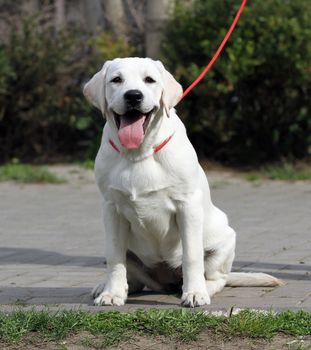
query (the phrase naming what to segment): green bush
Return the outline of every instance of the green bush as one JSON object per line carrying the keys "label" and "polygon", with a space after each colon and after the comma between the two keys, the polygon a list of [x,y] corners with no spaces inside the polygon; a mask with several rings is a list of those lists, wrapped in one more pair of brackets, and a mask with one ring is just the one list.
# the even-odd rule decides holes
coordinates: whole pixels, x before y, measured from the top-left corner
{"label": "green bush", "polygon": [[14,76],[13,74],[12,67],[11,67],[7,57],[2,47],[0,47],[0,123],[2,119],[4,114],[5,108],[4,110],[5,104],[5,99],[8,93],[8,89],[9,79]]}
{"label": "green bush", "polygon": [[[307,0],[294,1],[284,0],[253,0],[248,2],[236,27],[224,50],[207,76],[178,106],[185,120],[190,137],[201,155],[212,157],[226,162],[252,163],[283,159],[302,158],[309,155],[311,144],[310,130],[311,124],[311,2]],[[230,25],[239,5],[239,1],[220,0],[216,1],[195,0],[191,2],[185,1],[177,1],[174,13],[166,29],[163,47],[163,59],[183,85],[186,88],[197,76],[209,61],[220,43]]]}
{"label": "green bush", "polygon": [[7,161],[15,157],[25,161],[39,160],[48,161],[57,155],[73,154],[77,156],[78,152],[94,152],[99,138],[98,134],[104,123],[102,117],[86,102],[82,92],[83,83],[102,66],[105,60],[112,58],[116,55],[125,56],[129,54],[130,49],[122,40],[112,42],[111,36],[106,33],[98,33],[96,42],[77,30],[73,31],[66,30],[56,32],[52,21],[43,20],[45,16],[41,15],[29,18],[16,20],[17,28],[11,28],[10,35],[0,48],[0,162]]}

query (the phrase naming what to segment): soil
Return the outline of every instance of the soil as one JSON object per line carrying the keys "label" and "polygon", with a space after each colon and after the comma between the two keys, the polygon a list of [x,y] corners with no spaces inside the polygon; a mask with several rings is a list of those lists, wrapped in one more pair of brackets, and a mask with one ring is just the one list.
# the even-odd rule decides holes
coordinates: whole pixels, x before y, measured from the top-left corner
{"label": "soil", "polygon": [[280,334],[270,340],[239,337],[224,338],[221,334],[215,334],[209,330],[200,334],[199,340],[188,343],[183,343],[167,338],[159,336],[146,336],[138,335],[131,338],[112,347],[103,347],[103,339],[99,336],[94,336],[86,332],[81,332],[78,334],[72,335],[64,340],[58,342],[48,341],[34,335],[28,337],[19,343],[9,344],[5,344],[0,341],[0,350],[39,350],[89,350],[93,349],[134,350],[140,350],[144,349],[153,350],[169,350],[173,349],[184,350],[194,350],[198,349],[215,350],[307,350],[311,350],[311,336],[303,337],[292,337]]}

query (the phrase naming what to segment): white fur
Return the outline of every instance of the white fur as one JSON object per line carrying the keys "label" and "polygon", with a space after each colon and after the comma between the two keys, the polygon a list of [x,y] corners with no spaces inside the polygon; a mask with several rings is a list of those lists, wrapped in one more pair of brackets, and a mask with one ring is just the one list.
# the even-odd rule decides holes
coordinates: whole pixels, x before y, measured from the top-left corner
{"label": "white fur", "polygon": [[[124,305],[128,290],[126,262],[126,252],[129,248],[150,269],[158,263],[165,261],[174,269],[182,264],[183,276],[182,304],[186,306],[199,306],[210,303],[210,297],[225,286],[229,275],[230,284],[235,285],[240,281],[241,285],[267,285],[267,275],[246,276],[230,274],[235,248],[235,232],[228,224],[227,216],[212,204],[208,182],[203,170],[199,164],[196,153],[189,140],[184,126],[173,108],[178,102],[182,93],[181,87],[159,61],[139,58],[125,58],[106,62],[102,70],[87,83],[84,89],[85,96],[99,108],[107,119],[100,148],[96,158],[95,169],[96,180],[102,195],[104,213],[105,253],[108,271],[106,281],[94,289],[95,305]],[[124,93],[131,89],[139,89],[145,96],[141,107],[144,112],[155,109],[140,148],[129,150],[123,147],[119,141],[113,113],[123,114],[125,110]],[[157,153],[153,155],[153,149],[171,135],[174,135],[168,144]],[[136,276],[137,280],[148,285],[147,277],[141,272],[142,276]],[[147,84],[144,80],[146,75],[154,77],[155,83]],[[110,81],[116,76],[122,76],[122,83],[116,84]],[[204,259],[204,251],[213,251],[211,259]],[[121,152],[115,151],[109,143],[110,138]],[[270,280],[269,285],[279,284],[276,279]],[[161,288],[155,283],[153,288]],[[132,266],[132,273],[136,271]]]}

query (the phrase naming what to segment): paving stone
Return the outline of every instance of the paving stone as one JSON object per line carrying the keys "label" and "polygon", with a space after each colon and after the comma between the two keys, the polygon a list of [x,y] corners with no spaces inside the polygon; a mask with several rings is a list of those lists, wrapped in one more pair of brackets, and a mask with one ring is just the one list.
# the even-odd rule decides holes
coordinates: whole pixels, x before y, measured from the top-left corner
{"label": "paving stone", "polygon": [[77,304],[82,303],[91,306],[93,302],[89,294],[88,295],[76,296],[76,295],[64,297],[60,296],[39,297],[37,297],[31,298],[27,300],[27,304],[41,305],[45,305],[56,304],[54,305],[61,304]]}
{"label": "paving stone", "polygon": [[218,295],[221,297],[238,297],[242,295],[244,295],[247,297],[251,297],[258,298],[264,295],[272,290],[272,288],[264,287],[247,287],[249,288],[241,287],[237,287],[231,288],[225,287],[225,289]]}
{"label": "paving stone", "polygon": [[309,297],[302,301],[301,300],[301,304],[299,305],[302,309],[306,310],[310,310],[311,308],[311,294]]}
{"label": "paving stone", "polygon": [[[62,185],[17,185],[9,183],[0,183],[0,234],[1,238],[0,259],[0,310],[11,310],[18,305],[28,305],[35,306],[39,309],[46,305],[50,308],[85,309],[94,312],[100,310],[114,310],[114,307],[93,307],[90,295],[91,288],[101,281],[105,275],[103,252],[103,241],[100,196],[94,183],[85,180],[80,183],[69,183]],[[212,304],[203,310],[226,310],[232,306],[281,310],[288,309],[299,309],[311,310],[311,271],[310,202],[311,182],[294,183],[264,182],[256,187],[240,179],[225,177],[225,185],[219,185],[223,175],[211,173],[211,191],[214,202],[227,213],[231,224],[237,230],[237,245],[234,271],[249,271],[270,273],[285,280],[286,285],[276,288],[226,288],[212,299]],[[166,295],[154,293],[143,293],[139,295],[129,296],[128,303],[118,310],[129,311],[139,308],[180,308],[180,299],[174,295]]]}

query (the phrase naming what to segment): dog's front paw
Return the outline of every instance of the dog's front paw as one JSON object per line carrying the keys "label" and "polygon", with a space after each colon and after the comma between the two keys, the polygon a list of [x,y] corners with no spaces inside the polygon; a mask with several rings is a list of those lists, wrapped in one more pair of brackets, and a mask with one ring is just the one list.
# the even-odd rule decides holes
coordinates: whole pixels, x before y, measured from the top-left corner
{"label": "dog's front paw", "polygon": [[126,298],[124,295],[110,294],[112,293],[106,292],[105,291],[101,293],[94,299],[94,305],[99,306],[110,305],[121,306],[125,304]]}
{"label": "dog's front paw", "polygon": [[124,286],[120,285],[116,288],[109,288],[109,287],[108,283],[104,282],[103,282],[94,287],[92,291],[92,296],[94,299],[94,305],[98,306],[109,305],[121,306],[125,304],[126,298],[127,300],[128,286],[126,282]]}
{"label": "dog's front paw", "polygon": [[211,301],[209,296],[207,292],[202,293],[200,292],[184,292],[182,295],[181,302],[182,306],[189,307],[196,307],[210,304]]}

